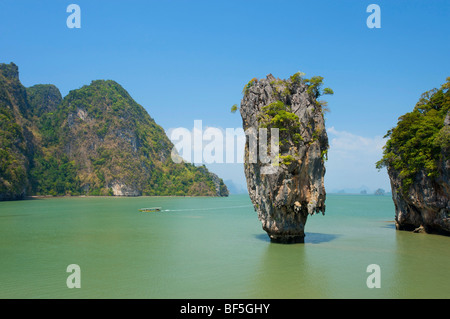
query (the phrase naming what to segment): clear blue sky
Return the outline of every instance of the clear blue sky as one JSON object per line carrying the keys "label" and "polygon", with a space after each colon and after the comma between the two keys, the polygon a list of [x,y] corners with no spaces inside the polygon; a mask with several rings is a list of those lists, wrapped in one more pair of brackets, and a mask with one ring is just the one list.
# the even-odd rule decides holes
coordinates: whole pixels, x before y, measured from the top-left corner
{"label": "clear blue sky", "polygon": [[[411,110],[422,92],[441,85],[450,74],[450,0],[359,1],[355,0],[309,1],[257,0],[191,1],[118,1],[108,0],[70,1],[0,0],[0,62],[14,62],[19,66],[21,82],[26,86],[42,83],[53,83],[65,94],[96,79],[113,79],[122,85],[138,103],[144,106],[155,120],[167,130],[176,127],[192,128],[194,119],[202,119],[205,125],[219,127],[241,127],[240,114],[230,114],[230,106],[240,102],[242,88],[253,77],[261,78],[270,73],[279,78],[285,78],[301,69],[307,76],[322,75],[326,83],[336,94],[328,99],[331,112],[326,115],[330,141],[335,137],[335,154],[331,148],[326,181],[330,188],[358,187],[364,184],[371,188],[389,187],[385,173],[373,174],[372,156],[361,162],[361,171],[351,176],[351,164],[344,167],[341,162],[351,152],[361,157],[396,123],[399,116]],[[367,5],[377,3],[381,9],[381,29],[370,29],[366,27]],[[68,29],[66,8],[71,2],[81,6],[81,29]],[[347,141],[360,141],[354,147],[346,150]],[[221,175],[227,170],[217,169]]]}

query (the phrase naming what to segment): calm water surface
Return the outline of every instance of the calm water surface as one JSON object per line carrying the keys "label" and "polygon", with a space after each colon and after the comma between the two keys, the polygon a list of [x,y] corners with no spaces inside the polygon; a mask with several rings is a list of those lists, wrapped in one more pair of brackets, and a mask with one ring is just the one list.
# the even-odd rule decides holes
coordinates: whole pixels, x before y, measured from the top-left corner
{"label": "calm water surface", "polygon": [[[310,216],[306,225],[305,244],[284,245],[270,243],[251,205],[248,195],[235,195],[228,198],[188,198],[166,197],[111,198],[62,198],[7,202],[0,202],[0,298],[450,298],[450,238],[436,235],[417,234],[396,231],[393,222],[394,208],[391,197],[385,196],[340,195],[327,195],[327,211],[325,216],[319,215]],[[66,285],[67,274],[66,269],[69,264],[78,264],[81,269],[81,289],[69,289]],[[378,264],[381,269],[381,288],[368,289],[365,281],[369,275],[366,271],[368,264]],[[138,208],[158,206],[170,211],[157,213],[140,213]]]}

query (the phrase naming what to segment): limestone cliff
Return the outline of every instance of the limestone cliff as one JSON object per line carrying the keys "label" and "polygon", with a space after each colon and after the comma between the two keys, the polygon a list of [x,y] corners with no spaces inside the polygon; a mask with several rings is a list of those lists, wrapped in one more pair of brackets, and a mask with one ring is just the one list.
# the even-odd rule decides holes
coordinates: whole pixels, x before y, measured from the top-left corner
{"label": "limestone cliff", "polygon": [[198,167],[189,163],[175,163],[171,157],[173,145],[163,130],[146,111],[142,106],[137,103],[122,86],[111,80],[98,80],[73,91],[63,98],[59,90],[53,84],[37,85],[27,88],[20,83],[18,68],[15,64],[0,64],[0,200],[20,199],[30,195],[99,195],[132,196],[149,195],[228,196],[227,188],[221,179],[204,167]]}
{"label": "limestone cliff", "polygon": [[434,89],[423,94],[413,111],[400,117],[397,126],[388,132],[387,137],[389,137],[384,150],[384,158],[377,163],[378,168],[387,167],[392,189],[392,195],[395,206],[395,221],[397,229],[450,235],[450,181],[449,177],[450,159],[450,77],[447,82],[439,89]]}
{"label": "limestone cliff", "polygon": [[392,196],[395,206],[395,222],[397,230],[407,230],[417,232],[437,233],[450,235],[449,201],[448,194],[450,195],[449,180],[450,160],[441,161],[441,169],[445,172],[438,181],[431,179],[423,172],[417,174],[414,185],[411,186],[406,196],[401,190],[401,179],[397,171],[393,169],[388,169],[392,190]]}
{"label": "limestone cliff", "polygon": [[[410,230],[417,232],[437,233],[450,235],[450,202],[449,198],[450,190],[450,180],[449,176],[450,168],[450,158],[448,152],[443,152],[442,157],[437,166],[438,172],[437,177],[430,177],[424,169],[417,173],[414,178],[414,182],[405,194],[402,187],[402,179],[400,176],[400,172],[391,166],[388,167],[388,172],[390,179],[392,190],[392,195],[395,206],[395,218],[396,228],[400,230]],[[450,132],[450,113],[447,113],[444,129]]]}
{"label": "limestone cliff", "polygon": [[135,102],[125,89],[114,81],[97,80],[79,89],[71,91],[63,100],[56,116],[55,122],[60,129],[59,143],[64,153],[77,167],[77,175],[84,193],[121,196],[160,195],[180,195],[227,196],[228,194],[217,192],[216,184],[222,180],[212,174],[205,168],[200,168],[188,163],[174,163],[171,158],[172,144],[161,127],[150,116],[142,106]]}
{"label": "limestone cliff", "polygon": [[30,126],[25,116],[29,107],[25,88],[21,85],[19,78],[18,67],[13,63],[9,64],[0,64],[0,200],[20,199],[25,196],[30,186],[30,179],[27,173],[31,164],[29,159],[33,151],[33,137],[30,131]]}
{"label": "limestone cliff", "polygon": [[[298,73],[286,80],[277,79],[271,75],[262,80],[252,79],[244,89],[240,111],[247,136],[244,167],[249,195],[263,227],[273,242],[287,243],[304,241],[304,228],[308,215],[325,211],[325,197],[324,178],[325,170],[324,163],[328,147],[328,139],[324,123],[323,111],[326,104],[317,100],[321,93],[322,77],[314,77],[310,79],[304,79]],[[264,158],[265,148],[259,144],[265,136],[260,129],[265,129],[270,138],[270,129],[279,129],[279,153],[272,153],[276,145],[268,145],[266,154],[272,155],[269,162]],[[253,152],[251,144],[254,137],[259,142],[257,161],[252,160]],[[332,94],[331,89],[327,88],[324,93]],[[267,137],[268,144],[272,144]]]}

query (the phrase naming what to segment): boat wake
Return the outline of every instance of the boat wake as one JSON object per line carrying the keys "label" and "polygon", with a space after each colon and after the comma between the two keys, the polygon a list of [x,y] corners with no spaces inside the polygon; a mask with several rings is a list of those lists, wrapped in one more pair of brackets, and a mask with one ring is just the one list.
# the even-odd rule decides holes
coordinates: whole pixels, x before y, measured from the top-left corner
{"label": "boat wake", "polygon": [[202,208],[182,209],[169,209],[161,210],[161,212],[169,212],[188,211],[202,211],[211,210],[228,209],[239,208],[250,207],[254,205],[249,204],[251,205],[230,206],[224,207],[220,207]]}

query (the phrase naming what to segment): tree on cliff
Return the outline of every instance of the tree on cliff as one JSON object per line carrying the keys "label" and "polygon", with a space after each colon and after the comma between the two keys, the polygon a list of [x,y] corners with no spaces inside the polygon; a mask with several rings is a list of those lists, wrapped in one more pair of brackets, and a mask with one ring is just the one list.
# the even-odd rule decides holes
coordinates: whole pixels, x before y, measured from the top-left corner
{"label": "tree on cliff", "polygon": [[[270,74],[266,78],[250,80],[244,88],[239,110],[243,121],[243,129],[247,132],[258,132],[252,137],[259,146],[259,150],[252,149],[249,137],[246,141],[244,169],[249,195],[264,229],[272,241],[284,243],[304,242],[304,226],[309,215],[325,211],[325,202],[326,194],[324,185],[325,163],[328,146],[328,138],[325,127],[324,106],[318,99],[322,94],[333,94],[330,88],[321,89],[323,77],[317,76],[308,79],[304,78],[302,73],[298,72],[287,79],[279,79]],[[272,149],[272,129],[278,133],[278,148]],[[270,140],[270,156],[266,154],[269,148],[265,151],[260,142],[265,143]],[[249,160],[252,152],[257,153],[258,161]],[[233,106],[232,111],[238,110]]]}
{"label": "tree on cliff", "polygon": [[449,209],[450,199],[450,155],[450,78],[447,78],[447,82],[438,89],[434,89],[423,94],[413,111],[400,117],[396,127],[388,131],[386,136],[390,138],[385,145],[383,158],[376,163],[377,168],[386,167],[389,175],[392,189],[392,196],[395,207],[395,218],[396,228],[400,230],[412,230],[416,232],[423,232],[438,233],[450,235],[450,213]]}
{"label": "tree on cliff", "polygon": [[0,200],[19,199],[29,195],[151,195],[228,196],[227,187],[220,178],[204,167],[197,167],[189,162],[176,163],[172,160],[171,153],[173,146],[162,127],[155,122],[141,105],[136,102],[122,86],[111,80],[98,80],[73,91],[63,98],[55,85],[37,85],[27,88],[20,83],[18,67],[14,64],[0,64]]}
{"label": "tree on cliff", "polygon": [[405,193],[412,184],[417,173],[425,169],[427,177],[434,178],[438,176],[438,166],[443,157],[448,157],[450,146],[450,129],[448,125],[444,125],[444,120],[448,116],[450,108],[450,77],[448,77],[446,83],[442,85],[440,89],[434,89],[423,93],[419,101],[412,112],[406,114],[400,117],[396,127],[388,131],[385,137],[389,138],[384,148],[383,158],[375,164],[377,168],[390,167],[400,172],[400,176],[402,180],[402,188]]}

